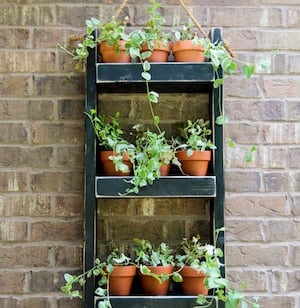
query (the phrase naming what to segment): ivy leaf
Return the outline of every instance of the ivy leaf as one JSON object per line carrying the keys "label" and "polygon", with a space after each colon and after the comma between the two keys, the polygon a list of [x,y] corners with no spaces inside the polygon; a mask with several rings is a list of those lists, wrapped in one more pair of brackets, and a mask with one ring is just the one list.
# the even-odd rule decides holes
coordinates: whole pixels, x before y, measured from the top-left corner
{"label": "ivy leaf", "polygon": [[151,68],[151,66],[149,62],[147,61],[146,60],[143,64],[143,68],[144,72],[146,72],[150,70]]}
{"label": "ivy leaf", "polygon": [[158,103],[158,99],[159,95],[157,92],[151,91],[148,96],[150,102],[153,103]]}
{"label": "ivy leaf", "polygon": [[227,117],[223,115],[224,116],[218,116],[215,121],[216,124],[219,125],[223,125],[229,122],[229,121],[228,117]]}
{"label": "ivy leaf", "polygon": [[150,81],[151,79],[151,74],[147,72],[142,72],[141,74],[142,78],[146,80],[146,81]]}
{"label": "ivy leaf", "polygon": [[244,64],[242,67],[242,72],[245,77],[250,78],[255,71],[255,67],[254,65]]}
{"label": "ivy leaf", "polygon": [[213,83],[214,88],[218,88],[219,86],[223,84],[224,80],[220,78],[219,78],[215,80],[214,81],[214,85]]}
{"label": "ivy leaf", "polygon": [[154,116],[153,121],[154,119],[154,125],[156,125],[157,127],[158,123],[159,125],[160,119],[158,116]]}
{"label": "ivy leaf", "polygon": [[73,279],[73,276],[67,273],[65,273],[64,276],[64,278],[66,282],[70,282],[73,281],[74,277]]}

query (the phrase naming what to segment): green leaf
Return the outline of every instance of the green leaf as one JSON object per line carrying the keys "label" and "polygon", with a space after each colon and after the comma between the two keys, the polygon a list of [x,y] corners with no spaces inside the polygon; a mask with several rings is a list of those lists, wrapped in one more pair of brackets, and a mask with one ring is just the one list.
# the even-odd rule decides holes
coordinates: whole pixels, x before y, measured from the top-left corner
{"label": "green leaf", "polygon": [[155,125],[157,126],[159,124],[160,120],[159,116],[154,116],[153,120]]}
{"label": "green leaf", "polygon": [[215,121],[216,124],[219,125],[223,125],[229,122],[229,121],[228,117],[224,116],[218,116]]}
{"label": "green leaf", "polygon": [[255,71],[255,67],[254,65],[244,64],[242,67],[242,72],[245,77],[250,78]]}
{"label": "green leaf", "polygon": [[65,281],[68,282],[72,282],[74,278],[73,276],[67,273],[65,273],[64,276]]}
{"label": "green leaf", "polygon": [[175,272],[172,277],[172,279],[176,282],[182,282],[183,280],[182,276],[177,272]]}
{"label": "green leaf", "polygon": [[147,61],[146,60],[143,64],[143,69],[145,72],[150,70],[151,68],[151,66],[149,62]]}
{"label": "green leaf", "polygon": [[215,80],[213,86],[215,87],[213,88],[218,88],[219,86],[223,84],[224,80],[224,79],[219,78]]}
{"label": "green leaf", "polygon": [[141,74],[142,78],[146,80],[146,81],[150,81],[151,79],[151,74],[147,72],[142,72]]}

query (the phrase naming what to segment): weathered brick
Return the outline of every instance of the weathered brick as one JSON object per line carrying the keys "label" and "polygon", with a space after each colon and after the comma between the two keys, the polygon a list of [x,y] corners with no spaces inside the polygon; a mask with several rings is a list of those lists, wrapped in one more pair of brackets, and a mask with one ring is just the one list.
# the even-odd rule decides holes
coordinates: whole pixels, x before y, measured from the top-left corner
{"label": "weathered brick", "polygon": [[267,147],[265,146],[263,150],[263,167],[266,169],[272,168],[273,169],[283,169],[287,168],[289,163],[288,163],[287,159],[288,155],[288,149],[285,147]]}
{"label": "weathered brick", "polygon": [[83,251],[82,247],[76,246],[59,246],[55,247],[53,252],[54,254],[55,266],[58,267],[62,266],[67,267],[78,267],[82,266],[82,259]]}
{"label": "weathered brick", "polygon": [[264,236],[266,241],[271,242],[286,242],[300,239],[299,232],[300,228],[298,223],[294,221],[287,220],[275,221],[277,220],[272,221],[270,220],[263,224],[263,230]]}
{"label": "weathered brick", "polygon": [[288,114],[288,119],[292,121],[295,120],[297,120],[296,121],[300,119],[300,115],[299,100],[294,101],[292,100],[288,100],[287,104]]}
{"label": "weathered brick", "polygon": [[63,297],[65,298],[60,297],[57,301],[57,307],[60,308],[81,308],[82,306],[82,300],[78,299],[73,299],[67,298]]}
{"label": "weathered brick", "polygon": [[15,217],[23,216],[38,217],[49,216],[51,212],[51,196],[46,194],[41,194],[21,195],[8,194],[0,198],[0,216],[17,216]]}
{"label": "weathered brick", "polygon": [[76,172],[72,171],[64,172],[57,172],[53,171],[53,172],[46,171],[44,172],[35,173],[31,175],[31,187],[34,192],[63,192],[68,193],[77,192],[81,192],[83,188],[83,183],[82,172]]}
{"label": "weathered brick", "polygon": [[57,167],[70,168],[81,168],[82,170],[82,166],[84,159],[84,150],[82,146],[71,146],[69,147],[59,147],[57,150],[57,161],[56,163]]}
{"label": "weathered brick", "polygon": [[266,121],[285,120],[285,102],[282,100],[236,100],[228,99],[225,103],[225,107],[226,113],[230,120],[237,120],[262,121]]}
{"label": "weathered brick", "polygon": [[28,246],[24,247],[17,245],[18,246],[2,247],[0,251],[0,261],[1,259],[0,266],[2,268],[10,268],[31,267],[46,267],[50,265],[50,261],[49,256],[50,247],[44,246]]}
{"label": "weathered brick", "polygon": [[[23,97],[29,95],[31,91],[30,88],[31,81],[31,77],[25,76],[7,75],[4,75],[0,76],[0,95],[3,96],[8,96],[13,97],[11,96],[18,97]],[[18,85],[17,87],[15,86]]]}
{"label": "weathered brick", "polygon": [[228,244],[226,248],[227,258],[227,262],[228,266],[233,267],[238,267],[242,266],[247,268],[257,266],[278,266],[278,265],[286,267],[289,265],[289,255],[288,250],[289,250],[287,245],[274,245],[276,246],[268,245],[244,245],[238,244]]}
{"label": "weathered brick", "polygon": [[244,291],[259,292],[266,292],[268,288],[268,277],[266,272],[265,271],[253,270],[237,270],[229,269],[226,273],[226,277],[230,282],[230,286],[234,289],[240,289],[240,287],[241,283],[245,283],[246,287],[242,290]]}
{"label": "weathered brick", "polygon": [[229,171],[225,173],[225,175],[226,191],[231,192],[257,192],[261,190],[261,178],[259,172],[243,172],[233,171]]}
{"label": "weathered brick", "polygon": [[83,233],[82,222],[77,220],[78,221],[47,221],[33,222],[31,225],[31,240],[34,241],[76,241],[81,238]]}
{"label": "weathered brick", "polygon": [[290,148],[289,151],[289,167],[292,168],[300,168],[300,159],[299,161],[300,153],[300,147],[298,148]]}
{"label": "weathered brick", "polygon": [[[249,27],[273,27],[278,25],[282,23],[283,19],[283,11],[279,8],[259,8],[247,7],[245,8],[238,6],[234,7],[226,7],[221,10],[218,8],[210,8],[210,12],[211,26],[218,27],[240,27],[241,25]],[[245,21],[245,16],[249,17]],[[232,16],[236,16],[233,20]]]}
{"label": "weathered brick", "polygon": [[84,77],[79,75],[75,75],[71,78],[67,80],[65,76],[40,75],[34,76],[33,83],[34,94],[38,96],[53,96],[53,92],[57,96],[67,96],[74,95],[72,96],[84,95],[84,87],[85,83],[84,81]]}
{"label": "weathered brick", "polygon": [[289,176],[287,172],[265,172],[263,175],[263,179],[264,191],[269,192],[285,192],[288,190],[289,182]]}
{"label": "weathered brick", "polygon": [[267,98],[288,98],[299,97],[300,95],[300,78],[291,76],[285,78],[284,81],[282,79],[276,78],[271,78],[269,77],[263,78],[263,86],[265,94]]}
{"label": "weathered brick", "polygon": [[0,55],[3,61],[1,61],[0,66],[0,71],[5,72],[19,73],[26,72],[30,72],[34,73],[39,72],[53,72],[56,70],[55,65],[55,52],[39,51],[30,51],[32,52],[26,51],[1,51]]}
{"label": "weathered brick", "polygon": [[246,242],[256,241],[259,242],[264,242],[264,226],[262,222],[256,221],[251,221],[239,220],[236,219],[232,220],[228,220],[226,221],[226,225],[227,233],[226,233],[228,241],[233,242],[233,241]]}
{"label": "weathered brick", "polygon": [[291,199],[291,210],[294,216],[300,216],[300,195],[296,194],[292,194]]}
{"label": "weathered brick", "polygon": [[226,208],[227,216],[258,217],[286,217],[291,215],[288,199],[286,194],[282,193],[283,194],[270,194],[261,196],[259,195],[241,195],[231,196],[231,195],[226,198]]}
{"label": "weathered brick", "polygon": [[84,119],[84,113],[83,115],[84,105],[84,101],[82,100],[69,99],[65,99],[63,100],[58,100],[58,113],[59,119]]}
{"label": "weathered brick", "polygon": [[292,192],[299,192],[300,190],[300,171],[297,172],[290,172],[289,191],[290,190]]}
{"label": "weathered brick", "polygon": [[3,28],[5,29],[1,29],[0,38],[0,47],[1,49],[8,48],[14,48],[18,49],[25,48],[30,48],[31,46],[30,35],[30,31],[29,29],[19,28]]}
{"label": "weathered brick", "polygon": [[57,8],[57,24],[63,26],[69,26],[78,27],[78,25],[85,25],[85,20],[95,16],[95,12],[97,12],[98,8],[98,6],[83,6],[85,5],[77,6],[66,6],[58,5]]}
{"label": "weathered brick", "polygon": [[235,76],[230,76],[225,80],[224,85],[224,93],[226,97],[245,98],[259,98],[261,97],[261,93],[257,79],[253,77],[246,82],[241,78],[239,78]]}
{"label": "weathered brick", "polygon": [[25,172],[11,171],[3,171],[1,172],[0,183],[0,192],[23,192],[27,190],[27,177]]}
{"label": "weathered brick", "polygon": [[261,297],[260,298],[259,302],[261,307],[266,307],[283,308],[281,307],[290,308],[296,308],[297,306],[297,297],[293,296],[289,296],[285,295],[286,296],[274,294],[273,295],[269,297],[265,296]]}
{"label": "weathered brick", "polygon": [[[254,123],[233,123],[235,122],[226,124],[226,126],[227,132],[230,138],[234,140],[237,144],[248,144],[246,145],[255,144],[259,144],[263,139],[263,135],[261,131],[261,127],[260,124]],[[247,132],[247,134],[244,133]]]}
{"label": "weathered brick", "polygon": [[83,196],[81,195],[72,196],[68,195],[63,195],[65,196],[56,196],[55,199],[55,216],[60,217],[81,217],[83,214],[83,207],[84,209],[83,200]]}
{"label": "weathered brick", "polygon": [[33,122],[32,125],[32,142],[35,144],[74,144],[83,143],[83,134],[84,136],[83,124],[73,123],[68,123],[46,122]]}
{"label": "weathered brick", "polygon": [[300,270],[284,271],[275,270],[277,271],[273,271],[270,273],[271,289],[273,293],[276,293],[289,292],[298,291],[300,286]]}
{"label": "weathered brick", "polygon": [[9,271],[2,271],[0,274],[0,293],[7,294],[20,294],[24,293],[25,289],[25,282],[26,284],[25,277],[25,273],[20,271],[21,272]]}
{"label": "weathered brick", "polygon": [[41,271],[31,271],[30,276],[30,291],[34,293],[47,292],[51,292],[58,291],[58,288],[56,284],[56,274],[50,271],[45,271],[39,270]]}
{"label": "weathered brick", "polygon": [[296,267],[300,265],[300,247],[298,246],[292,246],[292,264],[295,268]]}
{"label": "weathered brick", "polygon": [[28,129],[26,124],[20,123],[0,123],[0,132],[1,130],[0,142],[4,144],[14,144],[12,143],[21,144],[26,144],[28,141]]}
{"label": "weathered brick", "polygon": [[270,124],[268,123],[264,123],[262,127],[262,137],[265,143],[268,144],[291,144],[295,143],[295,125],[292,123],[274,123]]}
{"label": "weathered brick", "polygon": [[24,120],[28,118],[28,102],[25,100],[9,99],[11,100],[1,99],[0,100],[0,119],[3,120],[15,120],[13,121],[20,120]]}
{"label": "weathered brick", "polygon": [[0,226],[0,237],[3,242],[26,242],[28,239],[28,223],[25,221],[18,221],[5,219],[1,221]]}

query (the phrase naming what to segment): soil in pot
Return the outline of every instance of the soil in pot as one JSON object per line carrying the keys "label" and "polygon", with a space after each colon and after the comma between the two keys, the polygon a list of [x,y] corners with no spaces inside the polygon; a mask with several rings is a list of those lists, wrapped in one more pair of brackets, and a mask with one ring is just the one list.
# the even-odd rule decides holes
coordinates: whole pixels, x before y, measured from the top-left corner
{"label": "soil in pot", "polygon": [[183,40],[181,41],[173,42],[172,48],[174,57],[176,62],[203,62],[205,61],[204,50],[202,46],[198,44],[193,44],[192,40]]}
{"label": "soil in pot", "polygon": [[176,156],[182,165],[181,167],[184,173],[184,174],[192,176],[203,176],[207,175],[208,166],[211,159],[211,152],[210,150],[202,151],[198,150],[194,150],[192,155],[190,156],[187,155],[187,151],[184,150],[176,152]]}
{"label": "soil in pot", "polygon": [[114,266],[114,271],[110,274],[109,283],[109,291],[110,295],[113,295],[126,296],[130,294],[133,281],[134,278],[136,274],[136,266],[134,265],[129,265],[127,266]]}
{"label": "soil in pot", "polygon": [[127,154],[123,154],[123,163],[127,165],[129,169],[129,171],[127,172],[116,171],[115,166],[115,165],[111,159],[109,159],[109,157],[114,155],[114,152],[112,151],[100,151],[100,159],[103,169],[104,174],[110,176],[127,176],[129,175],[131,171],[132,165],[129,158]]}
{"label": "soil in pot", "polygon": [[201,294],[206,295],[208,294],[208,290],[204,285],[205,274],[201,272],[196,271],[195,269],[189,266],[184,266],[180,272],[181,276],[182,274],[183,280],[181,284],[182,293],[186,295],[197,295]]}
{"label": "soil in pot", "polygon": [[101,58],[102,62],[107,63],[127,63],[131,61],[130,55],[126,53],[125,47],[126,41],[121,40],[120,43],[120,51],[118,55],[116,49],[117,48],[113,45],[109,45],[106,41],[100,43],[99,47],[99,51],[101,55]]}
{"label": "soil in pot", "polygon": [[[139,272],[141,284],[144,293],[148,295],[166,295],[168,292],[170,284],[170,278],[165,281],[161,283],[157,280],[149,275],[143,275],[143,274]],[[171,266],[148,266],[148,267],[153,273],[161,275],[162,274],[171,274],[173,270],[173,266],[169,265]]]}

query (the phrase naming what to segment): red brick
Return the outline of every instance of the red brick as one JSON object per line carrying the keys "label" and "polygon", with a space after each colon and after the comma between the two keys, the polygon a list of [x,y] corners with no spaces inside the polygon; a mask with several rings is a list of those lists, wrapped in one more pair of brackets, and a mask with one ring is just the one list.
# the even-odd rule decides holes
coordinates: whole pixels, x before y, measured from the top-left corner
{"label": "red brick", "polygon": [[0,293],[7,294],[20,294],[24,293],[25,289],[25,282],[26,284],[25,277],[25,273],[23,272],[3,271],[0,274]]}

